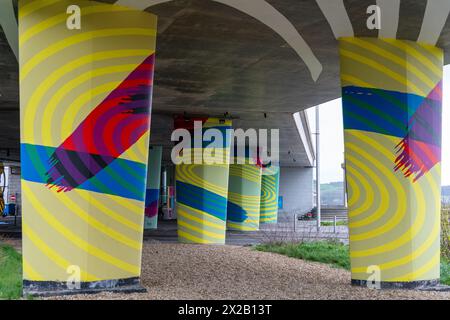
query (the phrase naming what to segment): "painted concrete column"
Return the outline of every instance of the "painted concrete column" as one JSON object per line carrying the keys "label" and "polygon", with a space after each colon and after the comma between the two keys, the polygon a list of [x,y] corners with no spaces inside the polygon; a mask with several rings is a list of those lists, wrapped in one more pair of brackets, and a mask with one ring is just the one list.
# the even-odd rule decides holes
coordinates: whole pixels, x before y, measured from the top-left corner
{"label": "painted concrete column", "polygon": [[262,168],[261,185],[260,215],[260,224],[277,223],[278,215],[278,204],[279,190],[280,168],[279,166],[271,166]]}
{"label": "painted concrete column", "polygon": [[145,203],[145,212],[144,229],[157,229],[158,221],[159,198],[160,192],[162,150],[162,146],[150,146],[149,156],[147,178],[146,192]]}
{"label": "painted concrete column", "polygon": [[[24,294],[78,293],[126,287],[131,290],[139,290],[145,189],[147,167],[156,31],[156,17],[145,12],[89,1],[72,0],[51,1],[44,4],[35,1],[23,0],[19,2],[20,38],[20,76],[23,231],[23,262]],[[67,8],[74,5],[81,9],[80,28],[67,23]]]}
{"label": "painted concrete column", "polygon": [[[231,131],[231,121],[214,118],[188,119],[177,118],[175,122],[175,128],[188,130],[192,139],[192,144],[182,150],[182,155],[189,159],[191,163],[176,164],[176,210],[178,226],[178,238],[180,242],[187,243],[216,244],[225,244],[225,239],[227,208],[229,166]],[[213,148],[209,142],[201,141],[200,134],[205,138],[213,133],[217,136]],[[194,122],[201,123],[199,134],[195,135]],[[213,158],[217,156],[217,163]]]}
{"label": "painted concrete column", "polygon": [[239,157],[235,157],[230,165],[227,217],[227,227],[229,230],[250,231],[254,231],[259,230],[260,216],[261,184],[261,176],[262,170],[257,160],[257,156],[252,156],[248,150],[249,154],[238,161]]}
{"label": "painted concrete column", "polygon": [[381,281],[382,288],[396,285],[412,287],[436,283],[440,276],[440,182],[443,51],[435,47],[408,41],[358,38],[342,38],[340,42],[341,72],[345,139],[345,157],[349,196],[349,214],[350,248],[353,283],[363,285],[372,280]]}

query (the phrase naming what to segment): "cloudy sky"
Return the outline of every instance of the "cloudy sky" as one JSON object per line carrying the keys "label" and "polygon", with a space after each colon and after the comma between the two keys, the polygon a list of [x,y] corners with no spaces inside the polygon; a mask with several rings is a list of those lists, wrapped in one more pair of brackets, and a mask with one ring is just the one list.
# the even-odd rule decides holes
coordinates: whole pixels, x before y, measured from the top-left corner
{"label": "cloudy sky", "polygon": [[[343,171],[340,166],[344,159],[343,127],[341,99],[337,99],[321,105],[320,111],[320,118],[321,138],[320,142],[321,162],[321,183],[325,183],[338,181],[342,181]],[[442,148],[442,185],[450,185],[450,64],[444,68],[444,88],[443,111],[443,125]],[[312,131],[315,132],[315,112],[313,108],[308,110],[308,115]]]}

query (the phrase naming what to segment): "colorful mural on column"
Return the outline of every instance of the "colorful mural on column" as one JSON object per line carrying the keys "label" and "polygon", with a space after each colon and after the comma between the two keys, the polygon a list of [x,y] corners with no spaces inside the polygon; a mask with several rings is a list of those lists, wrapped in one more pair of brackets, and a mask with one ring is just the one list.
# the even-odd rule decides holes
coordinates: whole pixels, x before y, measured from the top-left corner
{"label": "colorful mural on column", "polygon": [[[69,276],[69,267],[79,269],[82,290],[94,287],[98,288],[138,284],[141,268],[141,257],[146,168],[147,164],[156,32],[156,16],[123,7],[103,4],[92,1],[35,1],[23,0],[19,2],[20,40],[20,57],[21,137],[23,212],[23,265],[24,291],[45,290],[65,290],[64,284]],[[81,7],[81,30],[71,30],[66,26],[67,9],[71,4]]]}
{"label": "colorful mural on column", "polygon": [[147,178],[146,192],[145,201],[145,212],[144,229],[157,229],[158,220],[159,198],[160,192],[161,170],[162,150],[162,146],[150,146],[149,156]]}
{"label": "colorful mural on column", "polygon": [[242,164],[238,164],[238,157],[234,157],[233,161],[230,165],[227,216],[227,227],[229,230],[252,231],[259,230],[260,212],[261,188],[261,175],[262,169],[256,155],[251,155],[249,148],[245,151],[248,153],[245,158],[241,159]]}
{"label": "colorful mural on column", "polygon": [[[231,133],[232,121],[213,118],[192,119],[186,120],[180,118],[175,120],[175,128],[185,128],[192,132],[194,121],[201,121],[203,125],[203,132],[209,129],[217,129],[223,136],[223,147],[215,150],[222,155],[223,164],[206,164],[204,158],[202,164],[180,164],[176,166],[176,210],[178,226],[178,238],[180,242],[210,244],[225,244],[225,239],[227,208],[229,165]],[[201,154],[208,148],[209,142],[203,142],[203,147],[184,151],[192,156],[194,153]]]}
{"label": "colorful mural on column", "polygon": [[4,166],[2,162],[0,162],[0,205],[0,216],[2,216],[4,212],[5,207],[4,192],[5,194],[6,184],[6,179],[5,170]]}
{"label": "colorful mural on column", "polygon": [[354,283],[364,283],[369,276],[369,266],[379,266],[381,279],[386,286],[393,282],[434,282],[439,278],[440,246],[440,183],[443,52],[438,48],[414,42],[384,39],[344,38],[340,40],[341,69],[345,142],[345,157],[349,196],[349,218],[352,277]]}
{"label": "colorful mural on column", "polygon": [[263,167],[262,171],[261,182],[261,192],[260,215],[260,224],[271,223],[277,223],[278,215],[278,207],[279,181],[280,167],[275,165],[267,167]]}

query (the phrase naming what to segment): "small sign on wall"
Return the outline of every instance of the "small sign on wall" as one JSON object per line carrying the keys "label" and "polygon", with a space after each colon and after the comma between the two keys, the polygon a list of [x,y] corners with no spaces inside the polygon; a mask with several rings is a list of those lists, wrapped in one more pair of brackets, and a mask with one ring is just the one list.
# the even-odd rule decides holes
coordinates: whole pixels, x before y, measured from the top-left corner
{"label": "small sign on wall", "polygon": [[283,196],[279,196],[278,199],[278,209],[283,209]]}
{"label": "small sign on wall", "polygon": [[21,173],[21,168],[19,167],[10,167],[10,174],[15,175],[20,175]]}

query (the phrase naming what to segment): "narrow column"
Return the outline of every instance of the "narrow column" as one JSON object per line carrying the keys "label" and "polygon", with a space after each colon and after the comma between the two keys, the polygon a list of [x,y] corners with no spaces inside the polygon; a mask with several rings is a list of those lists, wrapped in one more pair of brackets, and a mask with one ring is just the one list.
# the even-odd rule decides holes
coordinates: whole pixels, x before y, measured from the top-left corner
{"label": "narrow column", "polygon": [[364,38],[342,38],[340,42],[341,72],[345,137],[345,156],[349,197],[349,220],[352,279],[353,284],[365,285],[369,282],[380,281],[382,287],[414,287],[438,283],[440,275],[440,198],[441,122],[443,61],[443,51],[435,47],[408,41]]}
{"label": "narrow column", "polygon": [[147,179],[146,191],[145,204],[145,212],[144,229],[157,229],[158,220],[159,198],[160,194],[161,170],[162,150],[162,146],[150,146],[148,166]]}
{"label": "narrow column", "polygon": [[[21,135],[23,226],[23,294],[67,294],[119,289],[140,290],[141,257],[146,169],[148,158],[149,133],[156,33],[156,17],[148,13],[91,1],[68,0],[50,1],[44,6],[36,5],[37,1],[23,0],[19,2]],[[74,13],[73,20],[67,21],[69,5]]]}
{"label": "narrow column", "polygon": [[260,224],[277,223],[278,215],[278,209],[279,187],[279,181],[280,167],[273,165],[262,169],[261,186],[260,215]]}
{"label": "narrow column", "polygon": [[247,155],[239,161],[239,157],[235,156],[230,166],[228,199],[227,218],[227,227],[229,230],[250,231],[254,231],[259,230],[260,216],[261,184],[261,174],[262,170],[260,164],[258,163],[256,155],[250,154],[250,150],[247,149]]}
{"label": "narrow column", "polygon": [[[182,151],[182,156],[191,163],[176,164],[176,210],[178,225],[178,238],[180,242],[189,243],[214,244],[225,244],[225,239],[227,208],[229,166],[231,131],[231,121],[214,118],[190,119],[178,118],[175,122],[175,129],[185,129],[189,134],[189,143]],[[200,130],[194,130],[195,123],[200,123]],[[214,143],[207,142],[214,140]]]}

